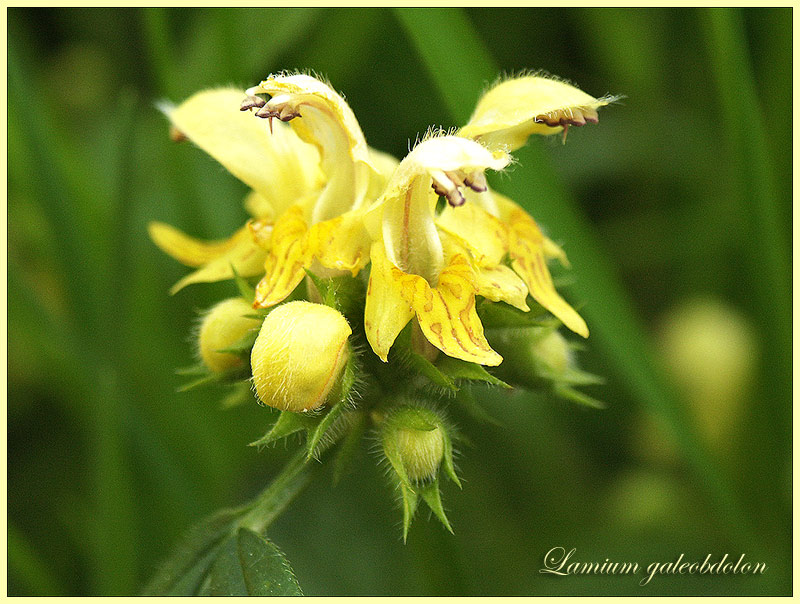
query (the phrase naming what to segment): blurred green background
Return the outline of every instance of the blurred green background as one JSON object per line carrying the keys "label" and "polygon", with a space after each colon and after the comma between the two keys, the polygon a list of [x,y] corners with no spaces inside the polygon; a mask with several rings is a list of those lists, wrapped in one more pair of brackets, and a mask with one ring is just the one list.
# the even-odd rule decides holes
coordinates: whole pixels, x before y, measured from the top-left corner
{"label": "blurred green background", "polygon": [[[280,470],[292,447],[259,451],[245,445],[264,434],[272,416],[255,404],[224,411],[219,388],[180,394],[174,368],[192,365],[195,312],[234,292],[232,283],[192,286],[169,298],[166,290],[187,270],[160,252],[146,237],[147,221],[162,220],[203,238],[225,237],[244,221],[243,186],[195,147],[171,143],[157,100],[179,101],[208,86],[232,84],[247,88],[277,70],[312,68],[346,95],[371,145],[401,157],[427,126],[464,124],[483,87],[501,72],[541,68],[575,82],[591,95],[624,94],[624,101],[602,110],[599,126],[571,130],[565,147],[556,138],[531,140],[511,174],[495,179],[495,186],[525,206],[567,252],[573,264],[566,293],[581,309],[592,331],[581,365],[609,379],[590,393],[610,403],[607,411],[588,410],[540,395],[477,392],[482,403],[505,427],[478,425],[453,411],[453,418],[472,442],[459,459],[465,489],[444,489],[455,537],[424,515],[413,524],[407,545],[402,544],[399,509],[369,451],[337,488],[324,473],[270,529],[309,595],[791,594],[791,53],[792,9],[736,10],[378,9],[218,10],[148,9],[8,9],[8,594],[135,594],[182,533],[203,515],[249,499]],[[657,576],[644,588],[632,576],[551,576],[538,573],[547,550],[576,548],[575,561],[665,562],[728,555],[768,564],[761,576]]]}

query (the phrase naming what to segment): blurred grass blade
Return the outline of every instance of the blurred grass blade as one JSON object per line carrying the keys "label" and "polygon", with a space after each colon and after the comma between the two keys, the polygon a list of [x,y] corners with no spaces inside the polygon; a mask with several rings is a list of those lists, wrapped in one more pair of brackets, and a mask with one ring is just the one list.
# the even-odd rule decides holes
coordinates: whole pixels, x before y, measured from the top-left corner
{"label": "blurred grass blade", "polygon": [[479,37],[475,35],[472,25],[463,11],[450,9],[401,9],[395,9],[395,14],[411,39],[448,109],[458,125],[466,123],[484,86],[498,77],[499,73],[489,52]]}
{"label": "blurred grass blade", "polygon": [[14,525],[9,523],[7,529],[8,574],[12,582],[17,582],[24,585],[32,595],[51,596],[66,594],[65,590],[56,576],[34,548],[33,544],[27,540],[20,530]]}
{"label": "blurred grass blade", "polygon": [[724,126],[731,145],[734,165],[731,173],[738,181],[738,192],[743,197],[739,201],[742,212],[746,214],[751,228],[745,250],[753,286],[760,298],[761,312],[771,317],[779,338],[787,343],[790,336],[790,285],[789,246],[785,239],[786,223],[781,215],[774,170],[767,143],[767,125],[773,120],[762,113],[757,94],[752,65],[748,55],[741,13],[733,10],[711,9],[704,12],[710,62],[717,84]]}
{"label": "blurred grass blade", "polygon": [[[655,366],[645,331],[613,267],[585,217],[556,176],[549,157],[535,139],[527,147],[517,152],[521,164],[515,168],[514,178],[502,188],[513,198],[525,206],[531,206],[531,190],[536,192],[536,219],[552,229],[551,235],[568,242],[568,250],[577,282],[573,289],[577,299],[589,301],[583,311],[592,332],[592,345],[601,350],[631,394],[652,412],[663,417],[688,461],[714,500],[716,511],[725,521],[726,526],[738,540],[752,539],[752,530],[706,448],[701,444],[684,409]],[[458,124],[465,122],[483,85],[501,73],[461,10],[409,10],[397,9],[395,13],[412,40]]]}

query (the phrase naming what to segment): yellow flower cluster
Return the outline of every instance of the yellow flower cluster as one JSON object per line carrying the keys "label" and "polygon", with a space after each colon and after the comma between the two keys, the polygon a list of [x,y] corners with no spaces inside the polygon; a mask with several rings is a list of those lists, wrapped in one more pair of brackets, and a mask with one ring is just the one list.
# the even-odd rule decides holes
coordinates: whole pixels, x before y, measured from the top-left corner
{"label": "yellow flower cluster", "polygon": [[[413,319],[429,343],[451,357],[485,365],[499,365],[503,358],[489,346],[476,310],[476,296],[509,304],[527,312],[527,294],[577,334],[589,336],[584,320],[555,290],[547,265],[548,258],[566,260],[563,251],[542,233],[534,220],[519,205],[488,188],[485,170],[502,170],[511,160],[509,153],[525,144],[531,134],[552,135],[597,119],[597,109],[611,102],[609,98],[595,98],[562,81],[534,74],[503,80],[483,95],[468,123],[453,134],[441,133],[426,136],[401,162],[368,146],[351,108],[328,84],[304,74],[277,74],[248,90],[244,102],[238,89],[217,89],[200,92],[167,112],[174,129],[203,149],[252,189],[243,203],[253,218],[226,241],[200,242],[163,223],[150,224],[151,238],[168,254],[197,270],[175,284],[173,292],[191,283],[232,279],[234,270],[242,276],[259,278],[253,307],[267,308],[283,302],[310,271],[323,276],[357,274],[371,264],[364,317],[365,334],[374,353],[385,362],[398,333]],[[435,211],[440,196],[448,202],[443,212]]]}

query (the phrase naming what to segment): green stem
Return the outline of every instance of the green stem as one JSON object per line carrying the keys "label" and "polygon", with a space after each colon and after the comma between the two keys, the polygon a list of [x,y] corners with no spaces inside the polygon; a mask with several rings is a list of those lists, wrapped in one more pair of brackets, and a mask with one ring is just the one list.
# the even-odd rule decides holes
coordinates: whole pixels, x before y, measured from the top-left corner
{"label": "green stem", "polygon": [[321,464],[312,465],[306,462],[305,450],[301,449],[286,465],[269,486],[265,489],[250,503],[243,507],[244,514],[237,524],[237,528],[242,527],[250,529],[258,533],[262,534],[277,517],[281,514],[308,483],[321,466]]}

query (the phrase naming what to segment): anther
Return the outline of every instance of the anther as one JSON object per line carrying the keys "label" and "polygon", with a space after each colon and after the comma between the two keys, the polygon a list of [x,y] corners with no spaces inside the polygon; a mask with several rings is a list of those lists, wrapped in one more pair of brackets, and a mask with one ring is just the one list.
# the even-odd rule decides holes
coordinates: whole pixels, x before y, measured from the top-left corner
{"label": "anther", "polygon": [[245,111],[249,110],[253,108],[261,108],[266,104],[266,100],[258,96],[250,95],[245,98],[242,102],[240,108],[241,111]]}
{"label": "anther", "polygon": [[188,137],[182,132],[174,126],[171,125],[169,129],[169,135],[170,139],[174,142],[182,142],[188,140]]}
{"label": "anther", "polygon": [[477,171],[464,177],[464,184],[476,192],[483,192],[487,190],[488,186],[484,173],[479,171]]}

